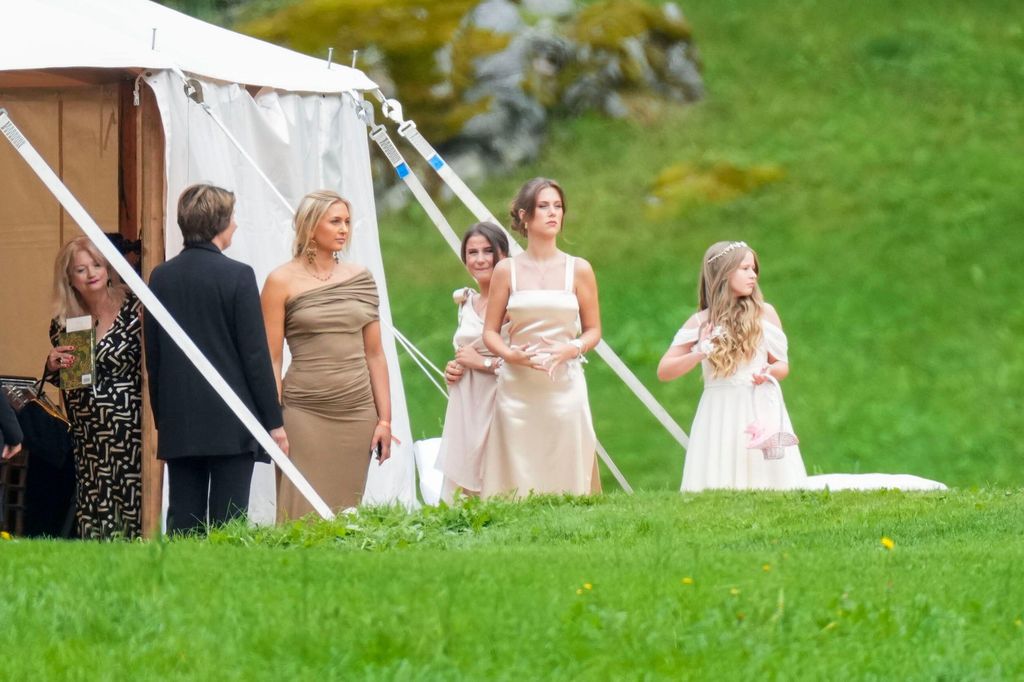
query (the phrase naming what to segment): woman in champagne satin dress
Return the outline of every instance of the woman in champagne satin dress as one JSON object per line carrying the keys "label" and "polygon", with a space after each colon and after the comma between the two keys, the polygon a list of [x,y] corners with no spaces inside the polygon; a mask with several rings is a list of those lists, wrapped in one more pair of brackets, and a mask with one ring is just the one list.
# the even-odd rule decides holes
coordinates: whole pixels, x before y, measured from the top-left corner
{"label": "woman in champagne satin dress", "polygon": [[[379,462],[389,458],[391,443],[389,377],[381,340],[376,283],[366,268],[336,259],[351,235],[351,216],[349,203],[333,192],[323,190],[304,196],[295,217],[296,236],[293,259],[270,274],[264,287],[262,301],[273,365],[281,387],[285,429],[289,436],[291,460],[329,507],[337,511],[358,505],[364,492],[372,452],[379,452]],[[314,509],[285,477],[278,477],[277,522],[305,516]],[[287,340],[292,359],[286,377],[281,381],[283,341]]]}
{"label": "woman in champagne satin dress", "polygon": [[[584,494],[599,492],[601,488],[595,455],[596,443],[583,368],[584,354],[600,341],[601,332],[596,279],[589,263],[556,248],[565,210],[564,192],[556,182],[542,177],[526,182],[511,205],[512,228],[527,236],[527,251],[496,265],[484,327],[484,344],[504,361],[499,373],[494,418],[483,452],[481,496],[508,494],[521,498],[532,493],[561,493]],[[499,330],[506,317],[509,321],[509,344],[503,340]]]}

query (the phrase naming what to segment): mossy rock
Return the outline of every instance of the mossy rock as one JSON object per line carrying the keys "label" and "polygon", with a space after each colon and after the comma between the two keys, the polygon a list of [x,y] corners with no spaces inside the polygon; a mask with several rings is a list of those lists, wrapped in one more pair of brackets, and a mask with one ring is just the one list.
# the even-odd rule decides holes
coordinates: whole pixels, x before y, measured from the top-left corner
{"label": "mossy rock", "polygon": [[727,161],[719,161],[708,164],[681,162],[664,168],[653,181],[648,197],[649,212],[653,218],[670,217],[693,205],[712,203],[724,203],[751,192],[765,185],[781,180],[785,174],[783,169],[775,164],[756,164],[745,168]]}
{"label": "mossy rock", "polygon": [[[464,17],[479,0],[446,0],[442,2],[425,2],[421,0],[305,0],[238,27],[244,33],[312,55],[325,56],[329,47],[334,47],[340,61],[354,49],[363,52],[372,47],[381,55],[383,69],[394,82],[397,92],[386,94],[398,97],[408,111],[415,112],[417,125],[429,139],[441,141],[455,136],[467,120],[480,111],[482,104],[463,104],[459,87],[447,87],[449,75],[438,66],[437,53],[452,42]],[[456,51],[460,60],[471,60],[473,48],[490,49],[502,42],[498,39],[490,40],[479,31],[469,36],[467,45]]]}
{"label": "mossy rock", "polygon": [[618,53],[624,40],[649,36],[665,42],[689,41],[693,33],[687,21],[671,17],[660,8],[642,0],[606,0],[588,6],[578,14],[570,31],[574,41]]}

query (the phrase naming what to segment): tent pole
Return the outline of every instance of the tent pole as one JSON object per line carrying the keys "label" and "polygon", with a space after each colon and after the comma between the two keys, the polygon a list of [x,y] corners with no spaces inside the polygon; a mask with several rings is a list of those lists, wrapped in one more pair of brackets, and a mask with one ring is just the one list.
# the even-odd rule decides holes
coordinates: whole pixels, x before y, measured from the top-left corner
{"label": "tent pole", "polygon": [[289,479],[324,519],[333,519],[333,513],[233,390],[105,235],[101,229],[12,121],[5,110],[0,107],[0,130],[18,153],[54,196],[140,300],[150,314],[188,358]]}

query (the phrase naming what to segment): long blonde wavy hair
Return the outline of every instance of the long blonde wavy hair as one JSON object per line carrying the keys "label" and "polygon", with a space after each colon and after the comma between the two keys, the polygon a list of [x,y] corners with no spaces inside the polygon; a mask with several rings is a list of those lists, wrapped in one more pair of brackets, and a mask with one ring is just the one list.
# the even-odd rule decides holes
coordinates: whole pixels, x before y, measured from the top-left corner
{"label": "long blonde wavy hair", "polygon": [[91,314],[80,295],[72,286],[70,280],[75,257],[81,252],[87,252],[98,263],[102,264],[107,270],[110,292],[118,306],[123,303],[127,288],[105,258],[86,236],[80,236],[68,242],[58,251],[54,264],[52,304],[52,315],[62,327],[65,323],[67,318],[87,315]]}
{"label": "long blonde wavy hair", "polygon": [[714,341],[715,348],[708,357],[715,377],[726,377],[732,375],[742,363],[750,360],[754,355],[763,335],[761,320],[764,309],[764,298],[757,283],[750,296],[736,296],[730,288],[729,279],[738,268],[748,253],[754,255],[754,270],[759,274],[759,264],[756,252],[741,242],[721,241],[710,246],[705,253],[701,270],[698,295],[700,311],[708,310],[707,321],[700,326],[710,325],[710,330],[720,326],[724,333]]}
{"label": "long blonde wavy hair", "polygon": [[[303,254],[309,246],[317,225],[323,218],[332,205],[339,202],[344,204],[349,211],[350,219],[354,221],[351,203],[332,190],[317,190],[304,196],[300,202],[293,221],[295,236],[293,244],[293,257],[297,257]],[[351,230],[349,238],[351,241]]]}

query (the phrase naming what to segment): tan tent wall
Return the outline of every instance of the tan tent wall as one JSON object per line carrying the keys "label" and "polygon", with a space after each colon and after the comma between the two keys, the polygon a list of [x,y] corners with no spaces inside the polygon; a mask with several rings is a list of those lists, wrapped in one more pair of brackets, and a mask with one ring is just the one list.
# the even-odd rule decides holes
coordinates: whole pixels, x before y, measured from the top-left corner
{"label": "tan tent wall", "polygon": [[[163,228],[165,199],[163,130],[157,103],[147,87],[140,88],[140,106],[134,105],[134,73],[91,69],[61,69],[35,72],[0,72],[0,104],[103,230],[143,240],[143,278],[164,258]],[[0,146],[0,177],[6,181],[0,200],[0,319],[7,320],[0,333],[0,374],[38,376],[49,347],[48,334],[53,260],[60,245],[82,233],[45,187],[5,140]],[[145,386],[143,393],[143,531],[148,537],[159,530],[162,492],[162,467],[155,457],[155,434]]]}

